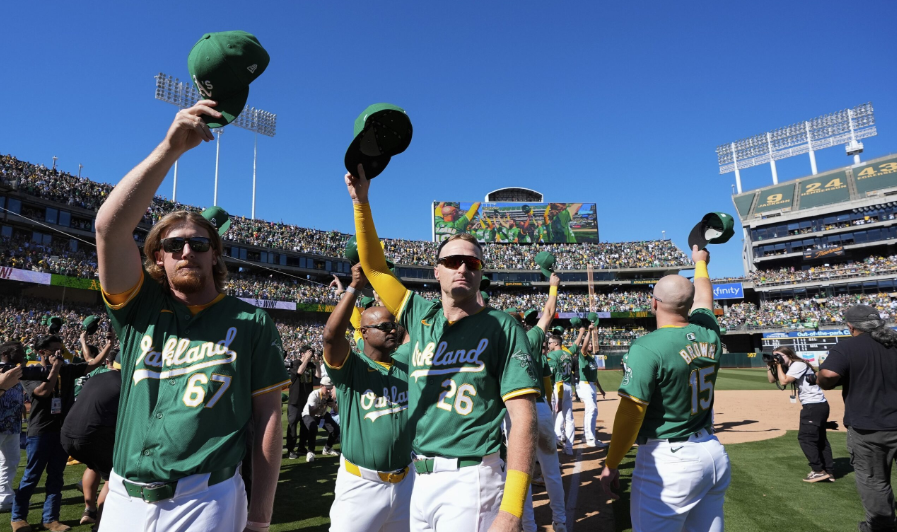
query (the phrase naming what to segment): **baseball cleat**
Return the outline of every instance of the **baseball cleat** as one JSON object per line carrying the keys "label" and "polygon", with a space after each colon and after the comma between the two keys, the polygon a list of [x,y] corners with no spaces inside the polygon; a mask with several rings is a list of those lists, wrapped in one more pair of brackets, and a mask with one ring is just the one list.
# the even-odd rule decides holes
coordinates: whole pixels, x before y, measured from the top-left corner
{"label": "baseball cleat", "polygon": [[294,452],[290,452],[288,456],[289,459],[298,459],[299,457],[299,455],[298,454]]}
{"label": "baseball cleat", "polygon": [[306,456],[306,461],[309,463],[314,461],[315,457],[314,453],[312,452],[308,452]]}
{"label": "baseball cleat", "polygon": [[604,448],[608,448],[609,446],[609,444],[604,442],[598,441],[595,442],[595,447],[602,449]]}

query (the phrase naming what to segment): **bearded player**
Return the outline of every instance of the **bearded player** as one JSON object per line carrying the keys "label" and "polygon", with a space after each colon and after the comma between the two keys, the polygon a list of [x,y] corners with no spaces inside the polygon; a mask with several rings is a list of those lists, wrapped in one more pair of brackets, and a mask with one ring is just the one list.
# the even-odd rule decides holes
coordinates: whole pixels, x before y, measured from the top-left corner
{"label": "bearded player", "polygon": [[393,369],[393,353],[398,345],[398,331],[394,318],[385,307],[371,307],[363,312],[359,328],[364,338],[363,353],[351,351],[346,334],[357,296],[366,284],[361,264],[352,267],[352,280],[327,322],[323,331],[324,360],[339,395],[343,453],[336,483],[335,498],[330,510],[331,532],[371,531],[400,532],[409,530],[409,510],[414,477],[409,471],[411,456],[411,437],[408,431],[407,371],[403,371],[400,378]]}
{"label": "bearded player", "polygon": [[[525,334],[510,315],[489,307],[484,307],[478,294],[484,264],[482,250],[475,238],[463,233],[444,240],[437,249],[435,275],[440,285],[441,301],[429,301],[408,290],[389,272],[376,233],[368,199],[369,182],[359,164],[358,177],[346,173],[345,179],[354,207],[359,256],[367,278],[386,306],[410,334],[409,393],[409,423],[415,435],[412,445],[416,475],[411,501],[411,531],[468,532],[518,530],[533,463],[535,433],[535,401],[538,395],[538,384]],[[502,441],[500,427],[507,410],[512,420],[506,463],[498,456]]]}
{"label": "bearded player", "polygon": [[616,415],[605,467],[600,478],[604,491],[617,499],[609,488],[619,486],[619,463],[637,440],[639,447],[632,478],[631,515],[634,531],[723,531],[723,500],[731,477],[728,457],[722,445],[712,433],[712,412],[714,404],[714,390],[721,356],[720,329],[712,310],[713,292],[707,269],[710,253],[695,246],[691,252],[695,267],[694,285],[680,275],[669,275],[659,280],[653,292],[652,311],[656,316],[657,330],[634,341],[624,360],[625,373],[619,389],[620,405]]}
{"label": "bearded player", "polygon": [[[222,242],[216,227],[200,215],[183,211],[172,212],[156,223],[144,242],[145,261],[132,236],[172,164],[187,151],[214,137],[202,117],[221,118],[214,101],[204,100],[178,113],[161,144],[117,184],[97,214],[96,226],[99,275],[109,315],[121,344],[122,388],[108,496],[101,526],[102,531],[140,530],[151,531],[268,531],[281,459],[282,432],[280,388],[290,382],[285,371],[280,337],[273,321],[264,311],[223,293],[226,276]],[[252,499],[247,518],[247,498],[238,467],[243,458],[252,460]],[[253,433],[252,457],[245,457],[246,437]]]}

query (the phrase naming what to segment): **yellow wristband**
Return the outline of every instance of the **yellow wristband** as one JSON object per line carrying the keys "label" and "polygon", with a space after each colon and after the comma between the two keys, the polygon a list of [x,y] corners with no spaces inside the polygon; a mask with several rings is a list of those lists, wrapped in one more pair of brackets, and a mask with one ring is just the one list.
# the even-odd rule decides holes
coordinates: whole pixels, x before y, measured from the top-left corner
{"label": "yellow wristband", "polygon": [[530,475],[521,471],[510,469],[507,473],[502,501],[500,510],[507,512],[521,519],[526,496],[530,482]]}
{"label": "yellow wristband", "polygon": [[704,261],[698,261],[695,266],[695,271],[694,278],[709,278],[709,275],[707,267],[707,263]]}
{"label": "yellow wristband", "polygon": [[558,294],[558,287],[556,286],[550,286],[549,292],[549,296],[557,296]]}

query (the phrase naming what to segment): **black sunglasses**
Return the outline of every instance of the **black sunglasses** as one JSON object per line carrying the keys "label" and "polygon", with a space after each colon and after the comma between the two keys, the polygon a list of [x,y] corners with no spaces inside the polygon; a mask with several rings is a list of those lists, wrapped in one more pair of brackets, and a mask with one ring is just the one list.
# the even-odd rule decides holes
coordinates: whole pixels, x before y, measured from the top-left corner
{"label": "black sunglasses", "polygon": [[481,271],[484,267],[484,261],[474,256],[462,255],[451,255],[437,259],[437,263],[442,265],[449,269],[456,270],[460,268],[463,263],[469,271]]}
{"label": "black sunglasses", "polygon": [[361,326],[362,329],[377,329],[385,333],[387,333],[397,329],[399,325],[395,322],[383,322],[375,325]]}
{"label": "black sunglasses", "polygon": [[169,253],[180,252],[184,249],[185,245],[189,243],[191,249],[195,252],[205,252],[209,250],[211,246],[211,242],[209,238],[205,237],[192,237],[188,238],[180,237],[161,239],[161,246],[164,251]]}

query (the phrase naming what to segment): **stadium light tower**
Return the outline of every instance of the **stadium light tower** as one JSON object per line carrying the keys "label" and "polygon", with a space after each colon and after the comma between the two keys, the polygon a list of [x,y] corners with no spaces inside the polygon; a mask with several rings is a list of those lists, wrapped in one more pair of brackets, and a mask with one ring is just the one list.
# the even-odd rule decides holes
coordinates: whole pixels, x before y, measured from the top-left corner
{"label": "stadium light tower", "polygon": [[[241,113],[231,124],[255,133],[255,139],[253,161],[253,178],[251,218],[255,219],[257,150],[257,140],[258,134],[274,137],[276,132],[276,114],[252,107],[247,105]],[[155,98],[175,105],[182,109],[189,108],[202,98],[192,82],[184,82],[163,73],[156,74]],[[220,139],[223,128],[218,128],[217,134],[214,204],[217,206],[218,173],[220,146]],[[176,201],[178,164],[176,160],[174,168],[174,184],[172,201]]]}
{"label": "stadium light tower", "polygon": [[863,152],[863,145],[859,140],[877,135],[873,106],[870,102],[788,126],[730,143],[718,146],[716,150],[721,174],[735,171],[737,192],[742,193],[741,179],[739,170],[766,163],[770,164],[774,184],[778,184],[778,179],[775,161],[805,153],[809,153],[812,175],[817,174],[815,151],[843,143],[846,143],[846,154],[854,157],[854,164],[860,164],[859,154]]}

